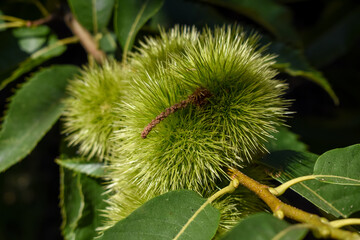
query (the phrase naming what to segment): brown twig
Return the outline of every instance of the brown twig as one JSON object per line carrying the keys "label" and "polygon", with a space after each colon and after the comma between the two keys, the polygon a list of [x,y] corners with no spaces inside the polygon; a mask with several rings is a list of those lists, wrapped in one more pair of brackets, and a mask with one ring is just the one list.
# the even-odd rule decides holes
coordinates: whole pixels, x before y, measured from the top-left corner
{"label": "brown twig", "polygon": [[47,16],[43,18],[42,18],[32,21],[30,21],[30,20],[26,22],[26,26],[29,27],[41,25],[48,23],[55,19],[55,15],[53,14]]}
{"label": "brown twig", "polygon": [[81,44],[88,53],[94,58],[97,63],[102,64],[103,64],[106,58],[106,54],[103,51],[99,50],[96,42],[90,33],[76,20],[71,13],[67,13],[64,18],[65,22],[70,29],[74,35],[78,37]]}
{"label": "brown twig", "polygon": [[158,124],[171,114],[172,114],[179,110],[180,109],[186,108],[189,104],[193,104],[197,106],[201,106],[205,104],[206,104],[207,100],[211,95],[211,94],[207,89],[203,88],[198,88],[185,100],[184,100],[179,103],[177,103],[170,107],[165,109],[165,111],[161,113],[146,126],[142,132],[141,135],[142,138],[145,139],[151,130]]}
{"label": "brown twig", "polygon": [[234,178],[238,180],[240,185],[242,185],[247,188],[253,192],[268,205],[273,212],[275,216],[281,218],[286,217],[294,220],[300,222],[309,224],[314,227],[313,231],[316,236],[320,238],[347,239],[348,240],[360,240],[360,235],[354,232],[351,232],[332,227],[327,219],[322,218],[317,215],[306,212],[284,203],[276,197],[269,191],[269,187],[258,182],[242,173],[238,170],[234,169],[229,169],[229,174],[234,180]]}

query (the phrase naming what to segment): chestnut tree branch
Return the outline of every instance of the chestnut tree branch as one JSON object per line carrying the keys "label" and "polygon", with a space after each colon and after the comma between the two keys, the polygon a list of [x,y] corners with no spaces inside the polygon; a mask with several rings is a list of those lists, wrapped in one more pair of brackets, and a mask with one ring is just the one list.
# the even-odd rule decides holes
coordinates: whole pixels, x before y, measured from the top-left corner
{"label": "chestnut tree branch", "polygon": [[315,236],[319,238],[323,238],[344,239],[351,240],[360,239],[360,235],[354,232],[339,229],[330,224],[328,220],[317,215],[306,212],[284,203],[275,196],[269,191],[269,186],[264,185],[249,177],[244,174],[238,170],[234,169],[229,169],[229,174],[232,179],[237,179],[240,185],[244,186],[254,193],[268,205],[276,217],[281,219],[285,217],[289,218],[302,223],[309,224],[313,227],[313,231]]}
{"label": "chestnut tree branch", "polygon": [[96,42],[92,35],[76,20],[71,13],[67,13],[64,18],[65,22],[75,36],[77,36],[81,44],[88,53],[94,58],[97,63],[102,64],[103,64],[106,59],[106,55],[103,51],[99,50]]}
{"label": "chestnut tree branch", "polygon": [[53,20],[55,19],[55,15],[53,14],[49,14],[51,15],[47,15],[46,17],[31,21],[32,20],[28,20],[26,23],[26,26],[29,27],[41,25],[48,23]]}

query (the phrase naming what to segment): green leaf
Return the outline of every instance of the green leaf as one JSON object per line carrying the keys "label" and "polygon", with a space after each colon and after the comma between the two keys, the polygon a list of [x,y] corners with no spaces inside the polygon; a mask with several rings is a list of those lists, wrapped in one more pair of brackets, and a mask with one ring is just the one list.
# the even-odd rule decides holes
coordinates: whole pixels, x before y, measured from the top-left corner
{"label": "green leaf", "polygon": [[67,160],[61,159],[57,159],[56,162],[61,166],[78,173],[82,173],[93,177],[104,177],[104,163],[96,162],[88,162],[85,160],[81,158],[76,158],[78,159],[65,159]]}
{"label": "green leaf", "polygon": [[12,31],[3,31],[5,32],[0,32],[0,84],[2,85],[1,81],[7,77],[18,65],[18,64],[29,56],[30,55],[21,50],[18,44],[18,39],[13,35]]}
{"label": "green leaf", "polygon": [[[151,240],[154,239],[173,239],[177,236],[181,239],[195,239],[199,240],[204,239],[211,239],[215,234],[218,227],[220,216],[220,212],[209,204],[196,216],[193,214],[207,201],[193,191],[185,190],[180,190],[167,193],[152,199],[136,210],[125,219],[120,221],[111,228],[105,231],[103,236],[99,239],[103,240],[124,239],[130,240],[135,239]],[[189,220],[190,224],[186,226]]]}
{"label": "green leaf", "polygon": [[6,87],[6,85],[13,81],[25,73],[26,73],[47,60],[60,55],[66,50],[66,46],[63,46],[68,43],[62,40],[58,40],[56,36],[50,33],[50,29],[46,26],[37,26],[39,27],[24,28],[20,28],[0,33],[0,81],[1,79],[0,90]]}
{"label": "green leaf", "polygon": [[[33,53],[45,45],[49,36],[50,30],[47,26],[40,26],[39,27],[25,28],[19,28],[6,31],[0,33],[0,81],[1,81],[10,75],[11,72],[17,68],[19,64],[27,58]],[[3,88],[2,83],[0,88]]]}
{"label": "green leaf", "polygon": [[106,32],[108,33],[103,34],[100,40],[99,41],[99,45],[100,49],[104,51],[107,55],[114,56],[116,49],[117,49],[116,38],[115,34],[111,32]]}
{"label": "green leaf", "polygon": [[84,196],[81,190],[81,186],[80,179],[81,178],[80,174],[75,174],[70,170],[60,167],[60,202],[62,217],[63,222],[61,227],[63,235],[66,240],[75,239],[75,234],[74,230],[76,229],[78,222],[82,215],[82,212],[84,208]]}
{"label": "green leaf", "polygon": [[60,167],[61,171],[61,189],[60,193],[61,201],[61,208],[63,220],[62,227],[62,232],[66,240],[85,240],[92,239],[98,235],[96,231],[97,227],[101,226],[101,223],[105,220],[100,211],[106,208],[106,204],[104,200],[108,197],[104,192],[104,188],[102,187],[102,183],[94,179],[83,174],[77,173],[67,169]]}
{"label": "green leaf", "polygon": [[27,73],[35,67],[38,66],[47,60],[60,55],[66,50],[66,46],[64,46],[64,43],[60,41],[62,40],[57,40],[57,38],[55,35],[51,35],[49,39],[49,45],[35,52],[28,58],[25,61],[21,62],[16,70],[12,72],[10,76],[2,81],[0,85],[0,90],[7,86],[6,85],[15,80],[23,74]]}
{"label": "green leaf", "polygon": [[6,28],[4,24],[5,24],[5,22],[1,17],[3,15],[4,15],[2,11],[0,10],[0,32],[5,30]]}
{"label": "green leaf", "polygon": [[312,81],[317,84],[325,90],[333,100],[336,105],[339,103],[338,97],[337,97],[330,84],[327,80],[322,74],[322,73],[316,70],[310,66],[303,54],[299,49],[295,49],[285,45],[280,42],[275,42],[270,45],[268,51],[279,56],[276,59],[276,63],[273,67],[292,76],[297,77],[303,77]]}
{"label": "green leaf", "polygon": [[139,0],[127,1],[117,0],[116,4],[114,24],[117,37],[119,42],[123,49],[124,55],[126,57],[127,53],[132,47],[137,33],[144,24],[162,7],[164,0]]}
{"label": "green leaf", "polygon": [[360,25],[358,24],[360,21],[360,7],[356,7],[348,14],[338,21],[325,32],[315,39],[306,49],[306,55],[315,66],[320,67],[324,66],[331,63],[339,57],[343,55],[347,52],[353,47],[355,47],[360,37]]}
{"label": "green leaf", "polygon": [[17,91],[12,100],[4,120],[0,134],[0,172],[5,170],[22,159],[35,147],[37,143],[53,125],[62,113],[63,105],[61,102],[65,95],[65,89],[68,79],[78,72],[78,68],[71,65],[64,65],[62,66],[54,66],[43,70],[37,73]]}
{"label": "green leaf", "polygon": [[[317,180],[310,180],[302,182],[290,187],[296,192],[324,211],[337,217],[343,217],[345,218],[360,210],[360,192],[358,186],[344,186],[324,183]],[[262,163],[274,169],[275,169],[273,177],[282,183],[298,177],[309,175],[313,175],[313,169],[318,156],[308,152],[284,151],[278,151],[270,154],[261,160]]]}
{"label": "green leaf", "polygon": [[34,52],[40,48],[46,42],[46,38],[50,33],[50,29],[46,26],[42,25],[34,28],[18,28],[13,30],[13,35],[17,38],[19,39],[18,42],[20,49],[25,52],[29,54],[30,54]]}
{"label": "green leaf", "polygon": [[82,213],[75,230],[75,240],[83,240],[94,239],[94,237],[98,236],[97,228],[101,226],[106,219],[103,215],[102,210],[106,209],[107,203],[104,201],[109,197],[105,194],[105,190],[103,186],[103,183],[98,180],[94,179],[83,174],[81,174],[80,182],[81,184],[81,190],[84,197],[84,207]]}
{"label": "green leaf", "polygon": [[40,48],[46,42],[46,38],[51,34],[50,28],[44,25],[39,25],[41,26],[31,27],[26,27],[16,28],[11,31],[12,35],[17,39],[17,45],[18,43],[20,49],[29,54],[33,53],[34,52]]}
{"label": "green leaf", "polygon": [[291,23],[292,19],[292,15],[290,11],[283,5],[279,4],[275,1],[263,0],[206,0],[206,2],[223,7],[236,12],[249,18],[260,25],[278,38],[279,40],[292,43],[296,45],[300,45],[299,37]]}
{"label": "green leaf", "polygon": [[111,16],[114,5],[114,0],[68,0],[71,9],[74,14],[79,22],[87,29],[96,33],[103,29],[107,26]]}
{"label": "green leaf", "polygon": [[[336,149],[331,150],[321,155],[317,160],[314,167],[314,175],[331,175],[334,177],[321,177],[320,180],[326,182],[335,184],[348,185],[360,185],[360,144],[356,144],[348,147]],[[359,193],[360,192],[360,188],[358,188]],[[336,177],[340,175],[342,177]]]}
{"label": "green leaf", "polygon": [[278,127],[277,129],[277,133],[273,134],[274,139],[271,139],[267,142],[265,144],[266,149],[270,152],[278,151],[283,150],[305,151],[306,151],[307,147],[304,143],[298,140],[299,136],[292,132],[287,128],[285,127]]}
{"label": "green leaf", "polygon": [[243,220],[228,232],[221,240],[249,239],[264,240],[270,240],[268,239],[277,240],[293,240],[302,239],[307,235],[308,229],[302,225],[294,225],[292,226],[288,223],[282,220],[278,219],[267,213],[258,213],[247,218]]}

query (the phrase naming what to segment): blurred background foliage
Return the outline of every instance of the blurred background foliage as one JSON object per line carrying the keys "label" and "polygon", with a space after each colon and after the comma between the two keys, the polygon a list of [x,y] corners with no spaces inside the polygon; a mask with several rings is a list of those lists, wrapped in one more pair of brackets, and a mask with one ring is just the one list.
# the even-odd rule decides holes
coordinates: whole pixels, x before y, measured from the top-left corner
{"label": "blurred background foliage", "polygon": [[[249,30],[259,32],[263,37],[263,43],[272,42],[268,50],[279,55],[276,67],[281,71],[279,78],[286,79],[290,86],[287,97],[294,100],[291,110],[295,112],[288,122],[291,130],[299,135],[301,140],[308,145],[309,151],[319,154],[331,149],[358,143],[360,139],[360,73],[359,69],[360,43],[360,5],[358,0],[190,0],[166,0],[160,9],[150,20],[144,19],[144,25],[134,39],[135,47],[144,36],[158,34],[158,26],[169,28],[177,24],[195,25],[199,27],[227,24],[237,22]],[[143,1],[117,0],[97,1],[100,5],[104,3],[102,15],[105,19],[99,19],[96,28],[87,22],[92,16],[83,15],[82,9],[92,2],[83,0],[2,0],[0,4],[0,15],[12,16],[22,19],[34,21],[50,13],[53,19],[36,28],[4,28],[5,21],[0,19],[0,63],[1,113],[5,111],[10,97],[19,86],[36,70],[55,64],[73,64],[79,66],[86,64],[88,60],[87,53],[79,43],[52,45],[60,39],[71,38],[72,34],[61,17],[71,11],[88,30],[98,34],[100,48],[108,55],[121,59],[125,42],[116,28],[122,22],[115,19],[125,18]],[[54,160],[58,156],[61,139],[61,124],[59,121],[46,135],[32,152],[21,162],[0,175],[0,239],[61,239],[60,229],[61,221],[59,205],[59,169]],[[50,46],[45,52],[38,51]]]}

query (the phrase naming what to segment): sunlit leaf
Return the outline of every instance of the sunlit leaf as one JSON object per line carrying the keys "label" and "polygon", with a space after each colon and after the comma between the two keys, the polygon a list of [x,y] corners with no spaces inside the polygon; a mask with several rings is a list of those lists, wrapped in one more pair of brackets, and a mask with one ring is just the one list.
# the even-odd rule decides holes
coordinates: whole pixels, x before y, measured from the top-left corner
{"label": "sunlit leaf", "polygon": [[155,239],[173,239],[177,236],[180,239],[188,239],[207,240],[212,238],[215,234],[218,227],[220,216],[220,212],[209,204],[200,211],[198,215],[194,215],[207,200],[192,191],[186,190],[180,190],[167,193],[152,199],[136,210],[126,218],[116,224],[111,228],[105,231],[103,236],[99,239],[104,240],[125,239],[129,240],[136,239],[150,240]]}
{"label": "sunlit leaf", "polygon": [[251,239],[262,240],[270,240],[268,239],[277,240],[299,240],[304,238],[308,231],[308,229],[301,225],[295,225],[291,226],[290,224],[271,215],[267,213],[258,213],[247,218],[243,220],[237,225],[228,232],[221,240]]}
{"label": "sunlit leaf", "polygon": [[[358,186],[344,186],[326,183],[315,180],[308,180],[294,185],[290,188],[324,211],[333,215],[336,217],[347,217],[360,210],[360,191]],[[318,156],[314,154],[306,152],[286,151],[278,151],[270,154],[261,160],[262,163],[274,169],[273,177],[283,183],[295,178],[308,175],[313,175],[313,169]]]}
{"label": "sunlit leaf", "polygon": [[[314,175],[333,175],[328,177],[324,176],[320,177],[321,181],[329,182],[334,184],[349,185],[360,185],[360,144],[356,144],[348,147],[336,149],[331,150],[321,155],[317,160],[314,167]],[[360,186],[358,190],[360,193]]]}

